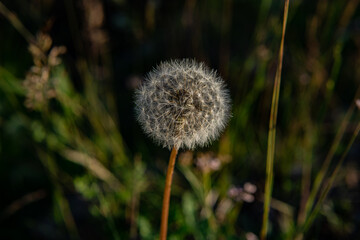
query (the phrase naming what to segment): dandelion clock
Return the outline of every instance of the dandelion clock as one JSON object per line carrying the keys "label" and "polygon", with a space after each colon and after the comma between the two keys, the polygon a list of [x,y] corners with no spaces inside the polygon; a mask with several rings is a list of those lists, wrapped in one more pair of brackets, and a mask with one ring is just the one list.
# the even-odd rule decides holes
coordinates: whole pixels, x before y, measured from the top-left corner
{"label": "dandelion clock", "polygon": [[185,60],[175,60],[167,62],[163,62],[147,75],[146,80],[142,86],[137,90],[135,98],[136,110],[137,118],[145,132],[159,144],[171,150],[169,165],[167,172],[163,203],[160,236],[161,240],[166,239],[169,203],[173,169],[177,153],[180,148],[187,149],[193,149],[198,146],[204,146],[209,144],[213,140],[217,138],[224,129],[228,121],[230,114],[230,101],[229,94],[225,87],[224,82],[215,72],[204,65],[193,60],[183,59]]}

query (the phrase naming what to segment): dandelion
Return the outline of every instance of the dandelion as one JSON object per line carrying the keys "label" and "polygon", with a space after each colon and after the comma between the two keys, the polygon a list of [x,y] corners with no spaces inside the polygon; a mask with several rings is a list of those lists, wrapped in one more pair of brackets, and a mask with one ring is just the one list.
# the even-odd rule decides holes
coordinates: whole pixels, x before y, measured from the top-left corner
{"label": "dandelion", "polygon": [[230,117],[230,101],[229,94],[225,87],[224,81],[215,72],[204,65],[193,60],[185,59],[183,60],[175,60],[161,63],[158,67],[148,74],[147,78],[144,84],[137,90],[135,99],[137,118],[145,132],[158,143],[164,147],[172,149],[166,179],[166,184],[164,193],[161,225],[160,234],[160,239],[166,239],[168,213],[172,176],[178,148],[193,149],[197,146],[206,146],[213,140],[217,138],[224,129]]}
{"label": "dandelion", "polygon": [[170,148],[174,147],[177,149],[182,148],[193,149],[197,146],[203,146],[216,139],[225,127],[230,115],[229,93],[225,88],[223,80],[214,72],[201,63],[186,59],[179,61],[162,62],[158,67],[148,74],[147,80],[136,93],[136,108],[138,119],[142,126],[145,132],[164,147]]}

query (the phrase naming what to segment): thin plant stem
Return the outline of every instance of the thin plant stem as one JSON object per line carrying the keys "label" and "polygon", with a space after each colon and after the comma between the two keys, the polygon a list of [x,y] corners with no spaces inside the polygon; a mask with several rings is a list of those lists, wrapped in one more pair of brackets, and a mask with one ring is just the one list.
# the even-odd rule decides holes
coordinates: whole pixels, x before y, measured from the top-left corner
{"label": "thin plant stem", "polygon": [[172,179],[174,170],[175,162],[178,151],[174,146],[173,148],[170,157],[167,172],[165,186],[163,198],[162,214],[161,221],[160,236],[160,240],[166,240],[167,236],[168,219],[169,211],[170,198]]}
{"label": "thin plant stem", "polygon": [[309,216],[306,221],[301,232],[303,234],[307,231],[312,224],[320,210],[320,209],[328,194],[330,190],[331,189],[340,169],[341,169],[342,164],[347,156],[350,149],[360,131],[360,121],[357,125],[355,130],[345,150],[342,155],[333,172],[330,177],[330,178],[322,192],[321,191],[320,197],[314,208],[314,209]]}
{"label": "thin plant stem", "polygon": [[28,43],[33,45],[34,46],[38,49],[41,56],[43,59],[45,56],[45,55],[42,50],[39,46],[34,36],[23,24],[16,15],[12,12],[1,2],[0,3],[0,15],[3,15],[11,24],[18,32],[20,34],[21,34]]}
{"label": "thin plant stem", "polygon": [[[342,138],[348,125],[350,117],[351,117],[355,109],[355,104],[352,104],[347,111],[338,130],[333,142],[327,155],[324,162],[323,163],[320,170],[316,176],[314,183],[309,196],[305,205],[304,220],[303,222],[298,222],[301,226],[308,217],[311,211],[315,201],[316,196],[317,196],[324,179],[327,172],[332,159],[333,158]],[[355,95],[354,100],[355,101],[360,95],[360,87],[359,87]]]}
{"label": "thin plant stem", "polygon": [[280,90],[282,65],[283,59],[284,40],[285,36],[288,13],[289,5],[289,0],[286,0],[284,6],[284,11],[282,33],[280,48],[279,53],[278,65],[275,77],[272,100],[270,116],[269,128],[268,137],[267,158],[266,165],[266,177],[264,199],[264,205],[263,222],[260,234],[260,237],[262,240],[266,239],[268,228],[268,222],[272,191],[273,179],[273,169],[275,149],[276,127],[278,107]]}
{"label": "thin plant stem", "polygon": [[28,42],[33,44],[37,46],[37,44],[35,38],[24,26],[17,16],[8,9],[6,7],[3,3],[0,2],[0,14],[2,14],[13,26],[26,40]]}
{"label": "thin plant stem", "polygon": [[331,161],[342,138],[344,133],[350,117],[354,110],[354,106],[352,106],[348,111],[345,116],[343,121],[339,129],[332,145],[330,149],[320,170],[315,179],[313,188],[312,189],[306,204],[305,209],[305,219],[306,219],[310,212],[312,208],[315,198],[317,195],[321,185],[325,177],[327,171],[329,167]]}

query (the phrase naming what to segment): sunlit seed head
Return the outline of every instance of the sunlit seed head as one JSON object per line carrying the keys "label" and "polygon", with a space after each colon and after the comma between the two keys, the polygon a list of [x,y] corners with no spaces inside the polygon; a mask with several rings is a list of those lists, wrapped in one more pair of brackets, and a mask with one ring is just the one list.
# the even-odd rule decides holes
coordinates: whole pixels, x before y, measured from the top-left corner
{"label": "sunlit seed head", "polygon": [[230,116],[230,100],[228,91],[225,89],[224,82],[215,72],[211,70],[202,63],[198,63],[193,60],[186,59],[182,60],[175,60],[162,63],[149,73],[143,85],[137,90],[135,99],[137,117],[145,132],[161,145],[170,149],[174,147],[178,149],[181,148],[193,149],[197,146],[202,146],[206,145],[217,138],[226,125]]}

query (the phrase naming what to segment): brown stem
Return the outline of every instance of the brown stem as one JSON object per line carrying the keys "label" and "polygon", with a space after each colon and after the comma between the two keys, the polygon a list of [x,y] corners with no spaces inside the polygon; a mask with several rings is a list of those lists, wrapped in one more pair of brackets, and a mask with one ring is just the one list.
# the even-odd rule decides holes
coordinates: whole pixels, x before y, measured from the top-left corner
{"label": "brown stem", "polygon": [[163,198],[162,214],[161,221],[160,236],[160,240],[166,240],[167,234],[168,218],[169,210],[170,196],[172,180],[173,173],[175,164],[176,156],[178,152],[178,150],[174,147],[172,150],[169,161],[166,178],[164,193]]}

